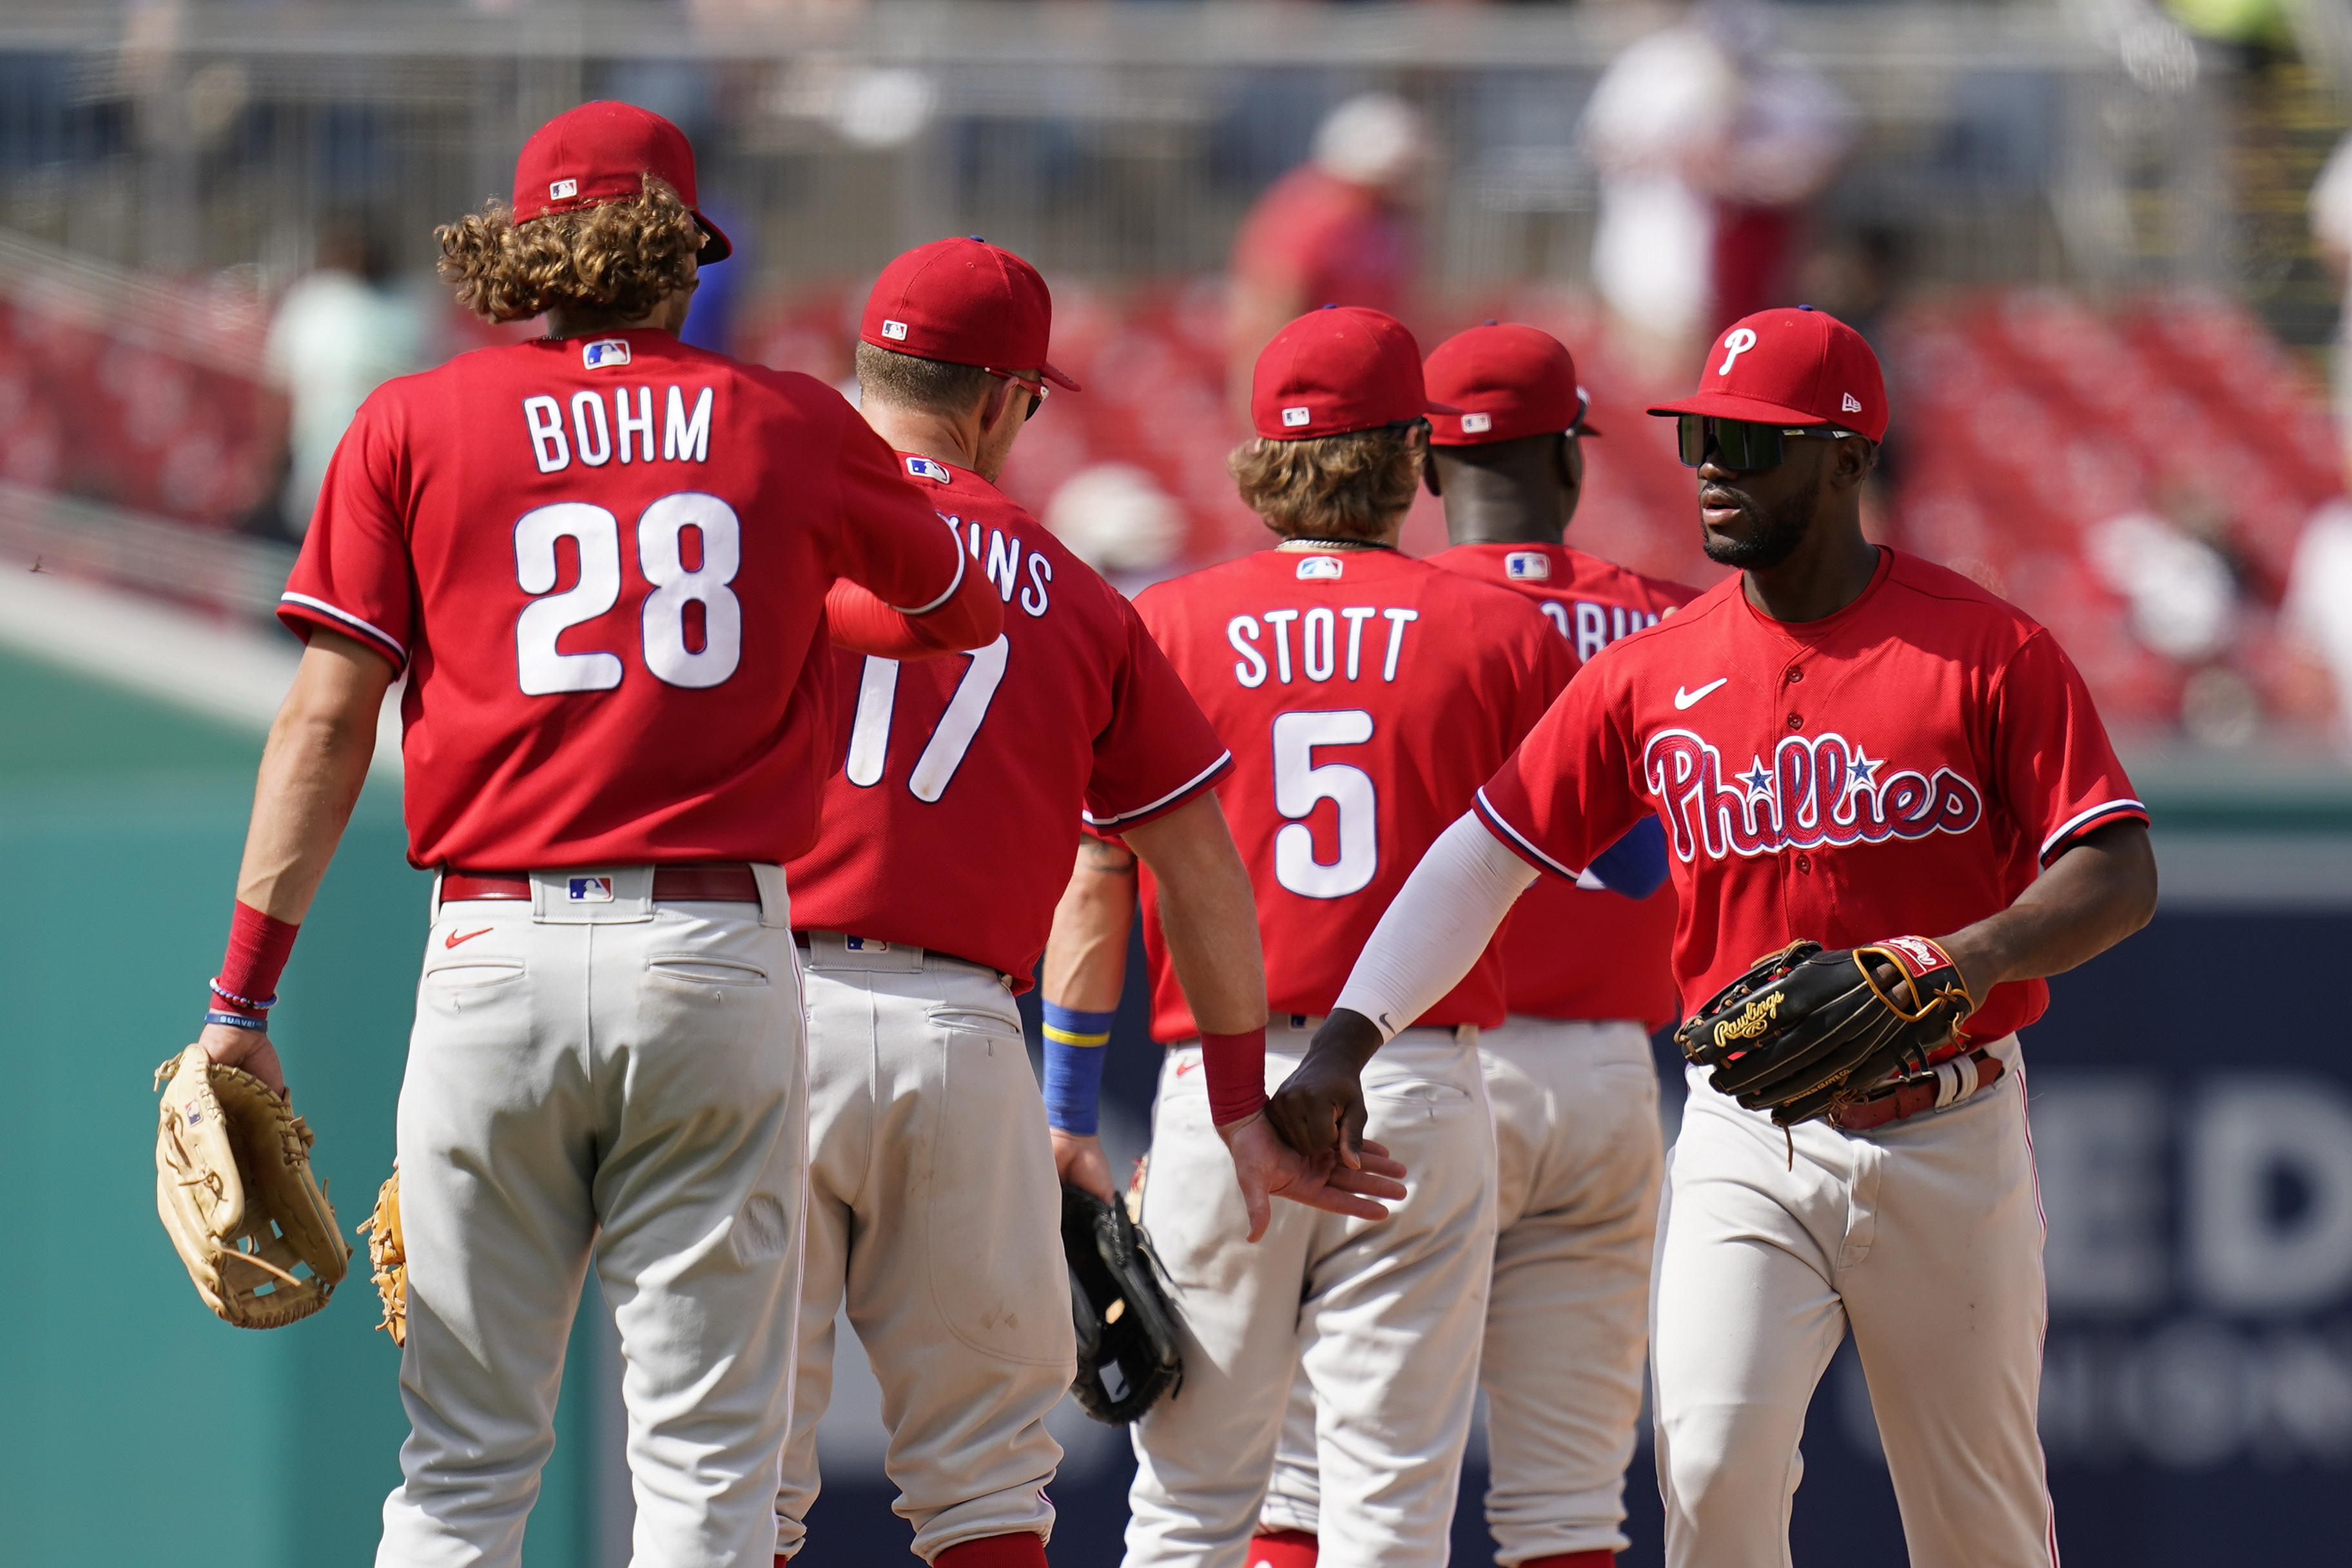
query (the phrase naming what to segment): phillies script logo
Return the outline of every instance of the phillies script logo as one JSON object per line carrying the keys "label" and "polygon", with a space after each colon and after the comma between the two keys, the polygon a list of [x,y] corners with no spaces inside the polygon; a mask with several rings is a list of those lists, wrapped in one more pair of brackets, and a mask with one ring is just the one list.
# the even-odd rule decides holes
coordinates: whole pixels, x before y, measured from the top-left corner
{"label": "phillies script logo", "polygon": [[1921,839],[1936,832],[1965,833],[1982,819],[1984,803],[1976,785],[1945,767],[1927,776],[1915,770],[1895,770],[1836,733],[1783,738],[1776,747],[1769,767],[1757,757],[1748,770],[1726,779],[1720,752],[1690,730],[1666,729],[1654,735],[1644,748],[1643,768],[1649,789],[1666,809],[1677,857],[1689,862],[1703,850],[1709,857],[1752,856],[1794,848]]}

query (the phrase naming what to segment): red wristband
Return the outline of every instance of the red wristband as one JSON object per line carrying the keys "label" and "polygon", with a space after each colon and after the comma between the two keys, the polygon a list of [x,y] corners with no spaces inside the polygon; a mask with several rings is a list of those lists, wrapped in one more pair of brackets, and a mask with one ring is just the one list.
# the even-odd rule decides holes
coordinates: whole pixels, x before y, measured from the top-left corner
{"label": "red wristband", "polygon": [[259,1015],[274,1002],[278,983],[299,927],[270,916],[239,900],[235,905],[231,930],[221,970],[211,987],[217,1004],[226,1009]]}
{"label": "red wristband", "polygon": [[1203,1033],[1201,1039],[1203,1071],[1213,1124],[1222,1127],[1244,1119],[1260,1110],[1265,1103],[1265,1030],[1263,1026],[1243,1033],[1223,1035]]}

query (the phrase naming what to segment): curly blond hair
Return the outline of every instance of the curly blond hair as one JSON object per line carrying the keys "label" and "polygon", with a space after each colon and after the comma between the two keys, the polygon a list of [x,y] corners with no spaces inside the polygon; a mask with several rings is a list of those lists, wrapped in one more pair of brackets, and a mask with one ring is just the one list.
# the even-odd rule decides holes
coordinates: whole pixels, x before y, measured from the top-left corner
{"label": "curly blond hair", "polygon": [[1227,463],[1243,499],[1276,534],[1287,538],[1381,539],[1411,506],[1425,458],[1425,433],[1417,426],[1402,431],[1378,429],[1288,442],[1255,438],[1235,449]]}
{"label": "curly blond hair", "polygon": [[626,320],[645,316],[667,294],[690,287],[696,277],[696,256],[705,241],[693,215],[667,183],[647,173],[641,195],[633,200],[516,222],[504,204],[492,197],[482,211],[436,229],[442,254],[436,268],[464,308],[495,324],[527,319],[559,306],[608,311]]}

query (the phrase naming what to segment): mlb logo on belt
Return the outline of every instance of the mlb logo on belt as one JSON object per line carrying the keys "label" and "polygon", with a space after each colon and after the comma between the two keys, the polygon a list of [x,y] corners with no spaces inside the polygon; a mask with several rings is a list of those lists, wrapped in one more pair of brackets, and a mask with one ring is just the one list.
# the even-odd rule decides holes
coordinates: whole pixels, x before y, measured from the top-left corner
{"label": "mlb logo on belt", "polygon": [[928,457],[913,456],[906,459],[906,466],[910,476],[931,480],[943,485],[951,482],[951,474],[945,465]]}
{"label": "mlb logo on belt", "polygon": [[614,900],[613,881],[610,876],[573,876],[568,880],[567,899],[569,903],[610,903]]}
{"label": "mlb logo on belt", "polygon": [[1297,568],[1296,578],[1300,580],[1338,580],[1343,575],[1344,564],[1338,557],[1317,555],[1302,559]]}
{"label": "mlb logo on belt", "polygon": [[1513,580],[1548,580],[1551,574],[1551,562],[1542,553],[1531,551],[1513,551],[1505,557],[1506,577]]}
{"label": "mlb logo on belt", "polygon": [[631,356],[630,346],[626,340],[618,339],[592,340],[583,346],[583,366],[590,369],[616,367],[629,364]]}
{"label": "mlb logo on belt", "polygon": [[856,952],[886,952],[889,950],[889,944],[884,941],[871,940],[854,935],[846,935],[844,939],[845,950]]}

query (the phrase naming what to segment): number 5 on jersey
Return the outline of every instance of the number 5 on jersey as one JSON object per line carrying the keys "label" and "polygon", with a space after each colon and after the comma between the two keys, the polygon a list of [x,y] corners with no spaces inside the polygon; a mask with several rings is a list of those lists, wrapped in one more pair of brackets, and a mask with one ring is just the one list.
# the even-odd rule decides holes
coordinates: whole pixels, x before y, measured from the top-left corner
{"label": "number 5 on jersey", "polygon": [[[1352,894],[1369,884],[1378,870],[1377,796],[1373,779],[1362,769],[1342,762],[1316,763],[1315,748],[1364,744],[1374,734],[1373,716],[1364,709],[1286,712],[1275,717],[1272,727],[1272,755],[1276,810],[1290,821],[1275,838],[1276,876],[1280,886],[1303,896],[1332,900]],[[1337,807],[1339,853],[1328,864],[1317,859],[1313,830],[1304,821],[1325,799]]]}
{"label": "number 5 on jersey", "polygon": [[[940,800],[967,754],[1003,677],[1009,656],[1009,640],[1001,633],[992,643],[968,654],[969,665],[908,778],[910,792],[928,804]],[[897,659],[868,655],[864,663],[845,772],[852,785],[868,789],[879,782],[885,773],[899,666]]]}
{"label": "number 5 on jersey", "polygon": [[[665,496],[649,504],[638,518],[636,542],[640,570],[650,589],[642,604],[642,654],[646,670],[667,684],[692,689],[719,685],[734,674],[741,655],[741,603],[729,587],[740,566],[740,529],[737,515],[726,501],[691,490]],[[619,526],[613,512],[589,502],[562,502],[533,508],[515,527],[516,575],[523,591],[539,596],[520,612],[516,630],[519,682],[527,696],[610,690],[623,684],[624,660],[613,652],[561,653],[557,643],[562,632],[614,610],[621,591]],[[564,593],[552,592],[559,576],[557,540],[573,538],[580,557],[579,581]],[[689,527],[698,535],[701,563],[691,570],[684,566],[684,535]],[[700,647],[688,645],[688,605],[701,606]]]}

